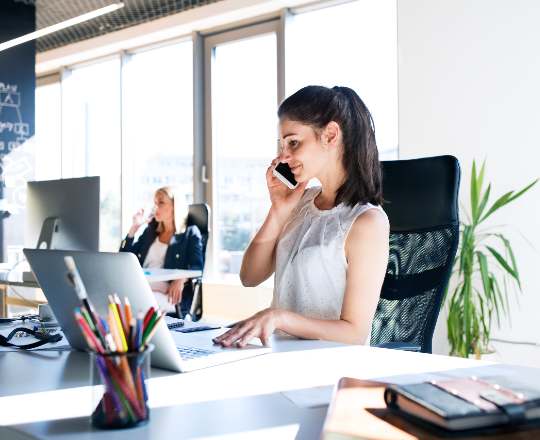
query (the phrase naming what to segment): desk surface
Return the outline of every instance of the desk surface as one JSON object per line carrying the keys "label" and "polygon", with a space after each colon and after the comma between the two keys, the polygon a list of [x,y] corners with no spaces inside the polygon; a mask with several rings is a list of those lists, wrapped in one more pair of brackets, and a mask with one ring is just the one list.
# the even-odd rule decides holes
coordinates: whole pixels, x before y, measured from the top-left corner
{"label": "desk surface", "polygon": [[10,274],[9,279],[0,279],[0,285],[13,286],[25,287],[34,288],[40,288],[39,284],[35,281],[23,281],[22,277],[22,273],[21,272]]}
{"label": "desk surface", "polygon": [[188,278],[196,278],[202,276],[202,271],[200,270],[169,269],[159,268],[144,268],[144,274],[146,278],[149,282],[168,281],[179,279]]}
{"label": "desk surface", "polygon": [[154,369],[148,383],[152,422],[142,427],[120,431],[98,431],[90,429],[88,416],[91,412],[91,389],[88,385],[89,365],[87,354],[75,352],[0,353],[0,438],[60,438],[68,440],[86,438],[126,439],[175,438],[302,438],[311,439],[318,438],[327,407],[310,408],[298,406],[281,393],[313,387],[333,386],[340,377],[376,378],[392,382],[410,382],[415,380],[414,374],[444,372],[451,374],[498,374],[508,370],[507,366],[471,360],[358,346],[344,346],[332,343],[275,338],[273,344],[274,352],[266,355],[183,374]]}

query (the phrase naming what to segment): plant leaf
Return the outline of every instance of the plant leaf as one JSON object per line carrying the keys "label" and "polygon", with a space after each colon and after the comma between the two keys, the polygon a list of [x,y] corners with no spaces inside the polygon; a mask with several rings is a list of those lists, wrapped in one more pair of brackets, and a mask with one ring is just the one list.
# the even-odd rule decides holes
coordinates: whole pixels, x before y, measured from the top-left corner
{"label": "plant leaf", "polygon": [[534,186],[539,180],[538,178],[535,180],[511,197],[511,198],[508,202],[508,203],[516,199],[522,195]]}
{"label": "plant leaf", "polygon": [[515,279],[519,282],[519,276],[500,254],[498,251],[493,248],[489,246],[485,246],[495,258],[502,267]]}
{"label": "plant leaf", "polygon": [[479,221],[480,222],[484,221],[484,220],[501,207],[513,201],[522,195],[530,189],[537,183],[539,179],[535,179],[535,180],[519,191],[514,194],[514,191],[507,192],[497,200],[487,212]]}
{"label": "plant leaf", "polygon": [[508,311],[507,305],[504,300],[503,295],[497,280],[492,274],[491,276],[491,281],[494,288],[497,306],[496,311],[497,323],[500,328],[501,316],[500,311],[501,309],[506,315]]}
{"label": "plant leaf", "polygon": [[478,199],[478,195],[479,191],[477,178],[476,165],[475,159],[473,162],[471,176],[470,201],[471,205],[471,212],[473,221],[477,217]]}
{"label": "plant leaf", "polygon": [[497,199],[486,213],[485,215],[481,217],[478,223],[481,223],[493,213],[503,206],[508,203],[508,201],[512,196],[514,192],[513,191],[509,191],[501,196]]}
{"label": "plant leaf", "polygon": [[516,281],[518,285],[520,292],[522,289],[517,264],[513,250],[510,243],[508,239],[498,232],[497,234],[493,234],[494,236],[499,238],[503,243],[510,259],[511,264],[512,268],[516,274],[517,276]]}
{"label": "plant leaf", "polygon": [[484,210],[489,199],[491,188],[491,184],[489,184],[486,191],[483,195],[482,198],[478,207],[476,216],[473,220],[475,224],[479,223],[479,218],[481,217]]}
{"label": "plant leaf", "polygon": [[485,172],[485,168],[486,160],[484,159],[477,179],[478,189],[479,193],[482,192],[484,176]]}
{"label": "plant leaf", "polygon": [[476,252],[476,255],[479,265],[483,288],[485,294],[490,304],[492,301],[492,288],[489,276],[489,272],[487,260],[486,256],[480,252]]}

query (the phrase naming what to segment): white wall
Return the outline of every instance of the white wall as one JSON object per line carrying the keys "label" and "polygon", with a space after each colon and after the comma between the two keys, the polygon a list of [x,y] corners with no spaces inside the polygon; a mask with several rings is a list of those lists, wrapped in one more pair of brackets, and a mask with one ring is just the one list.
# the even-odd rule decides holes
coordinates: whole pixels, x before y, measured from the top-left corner
{"label": "white wall", "polygon": [[[518,189],[540,175],[540,25],[540,2],[536,0],[398,0],[399,90],[399,146],[401,159],[452,153],[460,160],[462,167],[461,201],[468,204],[468,189],[472,159],[487,160],[487,181],[493,182],[492,193],[497,196],[509,190]],[[509,225],[522,278],[523,292],[519,302],[512,300],[512,325],[495,332],[496,337],[540,342],[540,185],[495,217],[492,223]],[[506,361],[540,366],[540,348],[495,344],[501,358]],[[441,318],[434,343],[434,352],[447,353],[445,323]],[[526,235],[529,245],[516,231]]]}

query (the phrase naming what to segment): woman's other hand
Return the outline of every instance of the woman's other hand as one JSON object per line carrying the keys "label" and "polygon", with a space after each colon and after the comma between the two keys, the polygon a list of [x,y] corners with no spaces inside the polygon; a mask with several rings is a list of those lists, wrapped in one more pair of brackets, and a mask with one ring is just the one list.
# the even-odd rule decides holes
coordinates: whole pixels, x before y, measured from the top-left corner
{"label": "woman's other hand", "polygon": [[181,301],[182,297],[182,293],[183,289],[186,279],[176,279],[171,282],[167,291],[168,301],[171,304],[177,304]]}
{"label": "woman's other hand", "polygon": [[147,223],[150,221],[151,217],[145,218],[144,214],[144,210],[145,209],[141,208],[133,215],[132,220],[132,225],[128,233],[128,236],[133,237],[137,231],[142,225]]}
{"label": "woman's other hand", "polygon": [[277,309],[268,308],[257,313],[251,317],[238,323],[232,328],[224,334],[213,339],[214,343],[219,344],[225,347],[236,346],[241,348],[246,346],[252,338],[258,337],[265,346],[269,346],[270,338],[277,326],[280,311]]}
{"label": "woman's other hand", "polygon": [[267,184],[272,205],[272,209],[278,216],[285,221],[301,199],[308,182],[299,183],[297,187],[293,190],[290,189],[285,185],[276,177],[273,174],[273,170],[279,162],[279,158],[275,158],[267,169],[266,176]]}

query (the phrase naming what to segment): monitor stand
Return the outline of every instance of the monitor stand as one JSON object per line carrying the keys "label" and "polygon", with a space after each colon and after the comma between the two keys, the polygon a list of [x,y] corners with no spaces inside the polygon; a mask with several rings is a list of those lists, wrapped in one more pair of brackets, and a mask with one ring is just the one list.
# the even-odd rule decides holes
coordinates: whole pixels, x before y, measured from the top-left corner
{"label": "monitor stand", "polygon": [[57,217],[47,217],[43,222],[38,241],[36,248],[39,249],[53,249],[54,234],[58,232],[60,219]]}
{"label": "monitor stand", "polygon": [[[52,249],[54,241],[55,234],[58,232],[59,228],[60,219],[57,217],[47,217],[43,222],[38,241],[36,248],[39,249]],[[36,283],[37,281],[33,272],[31,271],[23,271],[22,276],[23,283],[24,282]]]}

